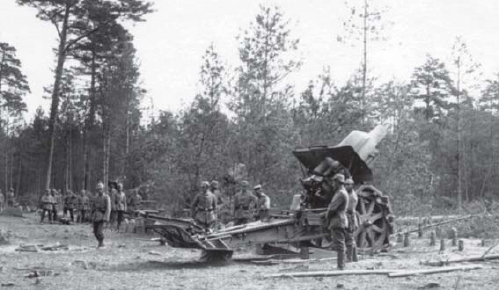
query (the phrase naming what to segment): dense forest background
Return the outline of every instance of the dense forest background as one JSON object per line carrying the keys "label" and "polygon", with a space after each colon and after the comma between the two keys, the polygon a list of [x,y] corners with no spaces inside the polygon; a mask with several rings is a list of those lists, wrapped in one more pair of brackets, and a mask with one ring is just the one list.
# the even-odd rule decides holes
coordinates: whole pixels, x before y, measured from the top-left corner
{"label": "dense forest background", "polygon": [[[39,108],[31,121],[24,118],[29,84],[13,46],[0,42],[0,186],[4,192],[12,186],[19,201],[27,202],[37,200],[45,188],[68,190],[94,189],[96,182],[121,179],[127,189],[136,188],[168,207],[181,205],[184,198],[195,194],[201,181],[218,179],[227,193],[233,194],[240,179],[262,184],[276,206],[288,207],[293,193],[301,190],[299,180],[303,172],[291,152],[296,147],[339,143],[351,130],[371,131],[377,124],[390,124],[390,132],[379,146],[380,153],[373,166],[376,187],[390,196],[396,213],[413,213],[465,208],[471,203],[488,202],[499,197],[498,129],[499,79],[484,80],[464,40],[458,37],[446,56],[450,61],[431,55],[415,69],[410,79],[382,82],[373,74],[369,65],[372,43],[382,41],[390,23],[384,19],[384,9],[377,10],[372,6],[352,7],[338,40],[362,50],[359,69],[353,72],[346,83],[339,83],[330,77],[333,67],[325,67],[303,92],[293,87],[293,75],[302,65],[299,40],[293,37],[292,22],[279,7],[262,7],[251,23],[234,39],[238,42],[239,62],[230,64],[219,55],[214,44],[207,48],[200,64],[198,92],[193,101],[178,112],[162,111],[158,116],[144,114],[144,99],[148,96],[140,82],[140,70],[132,37],[124,23],[142,20],[153,9],[152,4],[137,0],[103,1],[65,1],[17,0],[19,4],[33,7],[42,21],[50,21],[58,31],[59,45],[54,51],[54,83],[46,88],[47,99],[52,103],[49,113]],[[176,98],[164,91],[164,98]]]}

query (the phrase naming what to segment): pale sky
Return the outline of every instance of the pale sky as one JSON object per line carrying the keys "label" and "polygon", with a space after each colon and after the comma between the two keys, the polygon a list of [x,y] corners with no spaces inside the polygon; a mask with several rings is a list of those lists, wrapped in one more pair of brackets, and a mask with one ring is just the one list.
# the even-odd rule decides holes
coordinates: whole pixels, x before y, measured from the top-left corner
{"label": "pale sky", "polygon": [[[148,20],[131,28],[141,65],[141,77],[143,85],[149,92],[143,106],[149,105],[151,99],[154,104],[154,112],[161,110],[177,111],[190,102],[196,94],[202,55],[211,42],[230,66],[235,67],[238,62],[236,37],[242,29],[246,29],[257,13],[259,4],[275,4],[281,7],[286,16],[292,20],[292,35],[300,40],[299,49],[304,63],[303,68],[288,79],[295,84],[297,93],[303,91],[309,80],[316,77],[324,66],[330,66],[334,80],[341,85],[360,64],[360,46],[354,47],[336,42],[336,36],[343,33],[341,23],[347,18],[344,0],[319,0],[297,1],[285,0],[263,1],[207,0],[155,0],[156,12],[145,17]],[[423,64],[427,52],[448,62],[452,45],[457,36],[462,36],[476,60],[482,64],[485,78],[490,78],[499,71],[499,0],[416,0],[412,1],[392,0],[377,0],[391,8],[385,18],[394,24],[386,30],[388,41],[372,44],[369,64],[372,69],[372,74],[384,81],[390,80],[407,81],[415,67]],[[42,98],[44,87],[53,83],[53,68],[55,63],[53,49],[57,45],[56,32],[52,25],[35,17],[35,9],[18,6],[14,0],[0,0],[0,41],[15,46],[33,92],[25,98],[29,112],[27,116],[31,117],[39,105],[48,111],[50,101]]]}

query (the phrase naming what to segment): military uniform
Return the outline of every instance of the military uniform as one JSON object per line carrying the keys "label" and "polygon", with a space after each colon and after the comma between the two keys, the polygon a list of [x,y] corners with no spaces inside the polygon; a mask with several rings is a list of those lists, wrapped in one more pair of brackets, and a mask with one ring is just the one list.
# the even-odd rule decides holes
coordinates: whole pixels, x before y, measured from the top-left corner
{"label": "military uniform", "polygon": [[119,231],[121,224],[124,220],[124,213],[125,213],[127,209],[126,195],[123,191],[119,191],[121,192],[118,192],[115,198],[115,207],[117,215],[117,228]]}
{"label": "military uniform", "polygon": [[[353,187],[351,190],[347,190],[348,196],[348,206],[347,211],[348,227],[346,231],[345,241],[346,245],[346,255],[347,261],[352,261],[357,262],[356,245],[354,238],[354,233],[358,228],[359,224],[356,212],[356,208],[358,203],[358,197]],[[349,182],[353,185],[353,180],[350,179],[346,181]]]}
{"label": "military uniform", "polygon": [[339,174],[332,178],[339,184],[339,185],[335,194],[331,202],[328,207],[327,214],[328,225],[331,232],[333,242],[333,246],[337,252],[337,261],[338,269],[344,269],[345,263],[344,259],[345,257],[345,237],[346,231],[348,227],[348,220],[346,214],[346,210],[348,207],[348,194],[343,185],[344,181],[344,176]]}
{"label": "military uniform", "polygon": [[138,192],[139,191],[135,191],[135,192],[128,200],[128,205],[127,209],[133,214],[134,214],[134,211],[138,210],[142,201],[142,198]]}
{"label": "military uniform", "polygon": [[54,203],[53,197],[49,194],[51,193],[47,193],[43,195],[41,199],[41,207],[42,211],[41,216],[41,223],[43,223],[45,216],[46,213],[48,216],[49,222],[52,223],[52,215],[53,201]]}
{"label": "military uniform", "polygon": [[10,189],[6,194],[6,199],[7,205],[8,207],[12,207],[14,206],[14,202],[15,198],[14,197],[14,193],[12,189]]}
{"label": "military uniform", "polygon": [[105,244],[103,242],[104,238],[103,230],[104,222],[109,221],[110,217],[111,207],[111,201],[109,196],[105,193],[101,193],[96,196],[94,200],[92,212],[93,230],[95,236],[98,242],[98,246],[101,247]]}
{"label": "military uniform", "polygon": [[65,216],[68,212],[69,212],[71,219],[72,222],[74,222],[74,210],[75,210],[77,205],[78,199],[71,191],[68,191],[68,193],[66,197],[64,199],[64,207],[63,211]]}
{"label": "military uniform", "polygon": [[83,192],[81,197],[80,198],[80,218],[82,223],[87,221],[88,217],[88,215],[87,215],[91,209],[91,202],[89,196],[88,197],[87,193]]}
{"label": "military uniform", "polygon": [[217,206],[216,196],[210,191],[207,188],[205,191],[196,195],[192,203],[191,208],[191,214],[195,221],[200,224],[207,229],[212,227],[216,220],[216,216],[215,214]]}
{"label": "military uniform", "polygon": [[109,220],[111,227],[117,220],[117,216],[116,205],[117,195],[118,193],[116,189],[112,188],[109,195],[111,203],[111,207],[110,220]]}
{"label": "military uniform", "polygon": [[248,190],[242,190],[237,193],[234,197],[234,211],[235,225],[238,225],[248,223],[252,219],[253,215],[252,211],[256,204],[257,200],[255,196]]}

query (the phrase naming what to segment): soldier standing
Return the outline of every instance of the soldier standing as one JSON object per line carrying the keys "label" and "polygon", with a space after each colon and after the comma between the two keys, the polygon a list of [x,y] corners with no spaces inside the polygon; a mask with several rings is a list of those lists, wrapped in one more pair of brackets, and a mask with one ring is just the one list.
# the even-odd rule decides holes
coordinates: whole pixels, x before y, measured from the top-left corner
{"label": "soldier standing", "polygon": [[51,190],[52,202],[52,219],[53,221],[57,221],[58,213],[58,204],[59,200],[57,191],[54,189]]}
{"label": "soldier standing", "polygon": [[205,228],[206,231],[210,231],[212,227],[216,221],[216,217],[215,212],[217,207],[217,203],[215,195],[209,190],[210,185],[208,181],[203,181],[201,184],[201,192],[195,196],[191,206],[191,215],[194,220]]}
{"label": "soldier standing", "polygon": [[234,211],[235,225],[239,225],[244,224],[249,222],[253,215],[251,211],[252,211],[256,204],[257,199],[256,198],[249,189],[249,183],[246,181],[242,181],[241,186],[242,187],[241,191],[237,192],[234,197]]}
{"label": "soldier standing", "polygon": [[80,222],[82,223],[87,222],[88,219],[88,215],[87,215],[91,209],[90,201],[90,197],[88,195],[85,190],[81,190],[80,205],[81,203],[80,212]]}
{"label": "soldier standing", "polygon": [[74,222],[74,211],[76,206],[77,200],[77,198],[71,190],[68,190],[65,198],[64,199],[64,207],[63,211],[64,215],[67,215],[68,211],[69,212],[71,219],[72,222]]}
{"label": "soldier standing", "polygon": [[128,200],[128,205],[129,205],[127,209],[131,212],[132,215],[135,215],[135,211],[138,210],[142,201],[142,198],[139,193],[138,189],[134,189],[132,195]]}
{"label": "soldier standing", "polygon": [[101,182],[99,182],[96,188],[97,192],[97,196],[96,196],[93,204],[92,213],[93,231],[96,238],[98,242],[98,247],[104,247],[104,236],[103,229],[104,223],[109,221],[110,217],[111,207],[111,202],[110,198],[104,191],[104,184]]}
{"label": "soldier standing", "polygon": [[348,194],[348,206],[347,211],[348,227],[346,233],[345,239],[346,247],[346,257],[348,262],[356,262],[358,261],[356,248],[356,244],[354,238],[354,234],[358,227],[358,221],[356,212],[356,208],[358,203],[358,197],[353,187],[354,186],[354,182],[352,178],[348,178],[345,182],[345,188]]}
{"label": "soldier standing", "polygon": [[116,197],[116,201],[115,199],[116,204],[115,206],[117,214],[117,229],[119,232],[121,224],[124,220],[124,214],[127,210],[126,194],[123,190],[123,184],[119,183],[117,187],[118,187],[118,191]]}
{"label": "soldier standing", "polygon": [[333,241],[333,245],[337,253],[337,266],[339,270],[343,270],[345,266],[345,233],[348,226],[348,221],[346,215],[346,210],[348,207],[348,194],[344,188],[345,178],[343,174],[337,174],[333,177],[333,181],[335,184],[336,192],[328,208],[326,215],[326,220],[329,221],[329,227]]}
{"label": "soldier standing", "polygon": [[108,192],[109,190],[109,195],[111,203],[111,212],[110,216],[109,227],[112,228],[115,223],[117,219],[116,203],[117,197],[117,191],[115,185],[115,183],[109,183]]}
{"label": "soldier standing", "polygon": [[39,222],[43,223],[46,213],[48,216],[49,222],[52,223],[52,213],[53,203],[54,201],[49,189],[46,189],[44,194],[41,199],[41,210],[42,208],[41,221]]}
{"label": "soldier standing", "polygon": [[8,208],[9,207],[13,207],[15,202],[15,200],[14,191],[12,186],[6,194],[6,199]]}
{"label": "soldier standing", "polygon": [[267,220],[269,216],[269,211],[271,204],[270,198],[262,191],[262,189],[261,185],[257,185],[253,188],[257,199],[256,205],[258,212],[258,218],[262,221]]}

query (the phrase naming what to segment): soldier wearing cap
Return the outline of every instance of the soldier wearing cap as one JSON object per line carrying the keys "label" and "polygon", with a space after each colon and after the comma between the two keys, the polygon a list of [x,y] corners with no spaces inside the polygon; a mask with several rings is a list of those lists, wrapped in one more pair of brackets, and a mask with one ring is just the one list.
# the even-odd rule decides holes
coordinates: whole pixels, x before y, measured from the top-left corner
{"label": "soldier wearing cap", "polygon": [[135,216],[135,211],[138,210],[142,201],[142,197],[140,196],[139,191],[138,189],[134,189],[132,195],[128,200],[128,206],[127,208],[130,213],[134,216]]}
{"label": "soldier wearing cap", "polygon": [[41,221],[40,221],[42,224],[45,218],[45,214],[49,215],[48,216],[49,222],[52,223],[52,215],[53,199],[52,195],[50,193],[50,189],[46,189],[45,193],[44,194],[41,199],[41,207],[42,211],[41,216]]}
{"label": "soldier wearing cap", "polygon": [[261,221],[266,220],[269,216],[269,211],[271,203],[270,199],[262,190],[262,186],[259,184],[253,188],[256,196],[257,198],[256,206],[258,211],[258,217]]}
{"label": "soldier wearing cap", "polygon": [[77,202],[77,198],[71,190],[68,190],[64,199],[64,205],[63,212],[65,216],[69,211],[70,217],[72,222],[74,222],[74,211],[76,208]]}
{"label": "soldier wearing cap", "polygon": [[110,198],[104,191],[104,184],[101,182],[99,182],[96,187],[97,193],[93,203],[92,215],[93,229],[94,234],[98,242],[98,247],[104,247],[104,238],[103,229],[104,223],[109,221],[110,217],[111,207],[111,202]]}
{"label": "soldier wearing cap", "polygon": [[348,207],[348,194],[344,187],[345,179],[344,175],[340,174],[336,174],[333,178],[336,190],[334,197],[328,207],[326,218],[329,223],[329,228],[331,232],[334,247],[337,252],[337,265],[339,270],[343,270],[345,266],[345,238],[346,230],[348,227],[348,221],[346,215],[346,211]]}
{"label": "soldier wearing cap", "polygon": [[209,231],[216,221],[216,216],[215,212],[217,207],[217,203],[215,195],[209,190],[210,186],[209,181],[203,181],[201,184],[201,192],[195,196],[193,201],[191,205],[191,215],[194,220],[201,225],[208,231]]}
{"label": "soldier wearing cap", "polygon": [[354,234],[357,229],[359,224],[356,212],[356,208],[358,203],[358,197],[353,187],[354,186],[354,182],[352,178],[348,178],[345,182],[345,188],[348,194],[348,203],[347,212],[348,226],[345,237],[346,249],[346,258],[348,262],[356,262],[358,261],[356,248],[356,244],[354,238]]}
{"label": "soldier wearing cap", "polygon": [[6,192],[6,196],[7,206],[9,207],[13,207],[15,202],[15,197],[13,188],[11,187],[7,193]]}
{"label": "soldier wearing cap", "polygon": [[117,192],[115,200],[115,207],[117,214],[117,229],[119,232],[121,224],[124,220],[125,216],[124,215],[127,210],[127,206],[126,195],[124,191],[123,190],[123,185],[122,183],[118,183],[117,188]]}
{"label": "soldier wearing cap", "polygon": [[237,192],[234,197],[234,211],[235,225],[239,225],[244,224],[249,222],[253,215],[251,211],[253,210],[256,205],[257,199],[252,193],[249,189],[249,183],[246,181],[242,181],[241,186],[242,187],[241,191]]}

